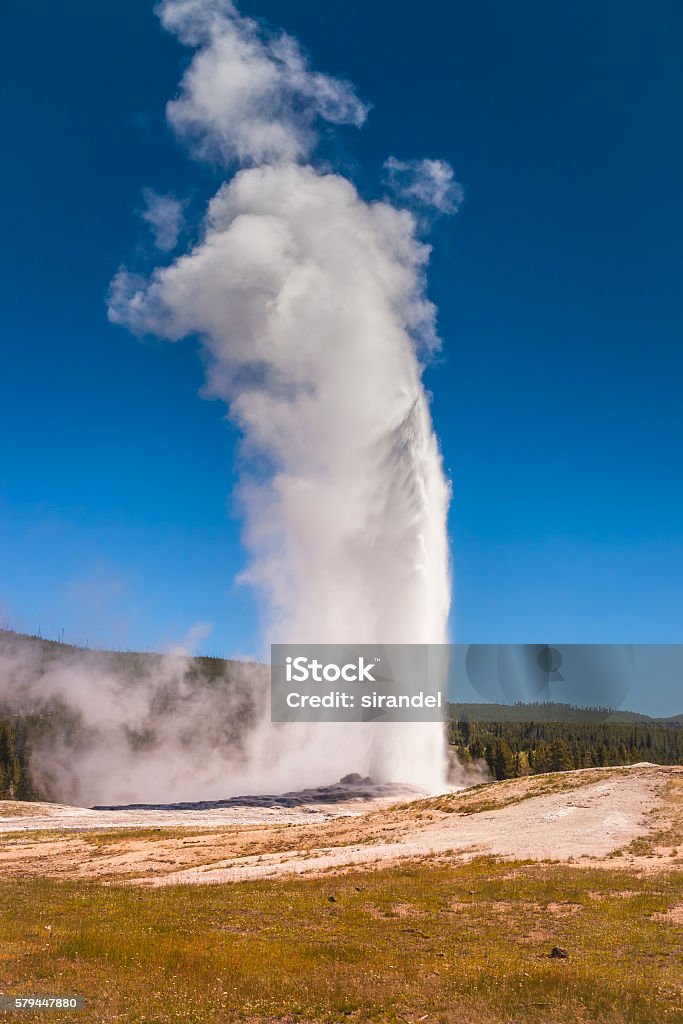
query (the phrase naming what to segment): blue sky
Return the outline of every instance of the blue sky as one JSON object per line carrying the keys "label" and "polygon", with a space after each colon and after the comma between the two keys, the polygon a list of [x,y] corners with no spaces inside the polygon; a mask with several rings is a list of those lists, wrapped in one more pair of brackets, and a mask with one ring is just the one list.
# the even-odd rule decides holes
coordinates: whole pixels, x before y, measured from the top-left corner
{"label": "blue sky", "polygon": [[[498,1],[336,4],[248,0],[240,9],[288,29],[308,48],[315,68],[350,78],[373,108],[363,130],[341,129],[323,150],[369,197],[378,193],[383,160],[439,157],[452,163],[466,196],[459,214],[434,225],[429,294],[438,306],[443,352],[425,374],[454,496],[450,526],[455,578],[452,636],[461,643],[683,643],[682,329],[681,64],[682,7],[676,2],[558,4]],[[220,403],[199,398],[204,373],[195,344],[139,341],[106,320],[106,287],[121,263],[150,257],[150,237],[138,215],[145,186],[182,195],[197,214],[220,179],[211,169],[189,160],[164,123],[164,105],[173,95],[189,54],[162,31],[147,1],[41,3],[10,9],[2,42],[4,157],[0,167],[3,213],[0,408],[0,618],[16,628],[93,645],[156,648],[181,639],[198,620],[214,626],[201,651],[222,654],[251,653],[260,644],[258,609],[248,590],[233,581],[244,565],[239,522],[230,501],[235,437]]]}

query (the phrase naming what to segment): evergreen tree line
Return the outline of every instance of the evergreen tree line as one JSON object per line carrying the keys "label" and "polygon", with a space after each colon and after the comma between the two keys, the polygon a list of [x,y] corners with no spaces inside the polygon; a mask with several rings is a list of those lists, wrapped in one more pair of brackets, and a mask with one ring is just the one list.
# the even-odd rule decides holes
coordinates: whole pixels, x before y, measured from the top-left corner
{"label": "evergreen tree line", "polygon": [[542,722],[476,722],[455,719],[448,722],[449,743],[455,747],[460,761],[465,764],[480,760],[486,761],[495,779],[507,779],[526,775],[593,767],[625,765],[646,761],[666,765],[683,764],[683,727],[651,723],[596,722],[592,723]]}
{"label": "evergreen tree line", "polygon": [[27,723],[20,719],[0,717],[0,799],[11,800],[26,800],[35,799],[36,795],[31,779],[29,762],[30,758]]}

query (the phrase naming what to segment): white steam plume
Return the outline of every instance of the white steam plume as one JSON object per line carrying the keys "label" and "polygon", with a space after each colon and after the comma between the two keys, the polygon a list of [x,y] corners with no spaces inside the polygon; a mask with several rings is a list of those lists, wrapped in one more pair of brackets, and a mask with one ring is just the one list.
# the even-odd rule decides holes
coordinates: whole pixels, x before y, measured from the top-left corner
{"label": "white steam plume", "polygon": [[113,320],[172,339],[199,332],[210,355],[208,390],[226,400],[243,434],[248,455],[258,456],[261,477],[245,477],[242,488],[252,562],[247,576],[263,590],[270,606],[271,637],[286,643],[444,642],[449,593],[445,516],[448,495],[420,377],[415,338],[433,346],[433,307],[423,298],[422,273],[428,250],[414,238],[412,216],[384,204],[365,204],[348,180],[292,164],[241,171],[210,203],[202,243],[144,284],[122,272],[116,279],[109,312]]}
{"label": "white steam plume", "polygon": [[[244,576],[259,588],[267,605],[271,640],[302,643],[445,643],[450,590],[446,519],[449,493],[421,379],[421,362],[437,345],[434,308],[425,296],[424,273],[430,250],[418,238],[413,214],[384,202],[366,203],[349,180],[302,163],[313,151],[315,119],[360,125],[367,111],[348,84],[313,72],[291,37],[270,35],[255,22],[240,16],[232,3],[215,0],[163,0],[158,9],[165,27],[198,49],[167,112],[172,125],[200,156],[248,165],[222,186],[209,205],[200,241],[192,250],[143,280],[122,270],[111,285],[110,318],[138,333],[150,332],[172,340],[198,334],[209,357],[207,391],[225,401],[244,438],[244,466],[258,465],[258,472],[244,471],[240,486],[251,562]],[[443,777],[443,740],[438,726],[386,726],[347,726],[341,733],[352,770],[365,768],[434,788]],[[456,194],[452,171],[444,162],[428,161],[413,174],[445,210]],[[330,749],[325,726],[305,746],[311,772],[317,771],[316,745]]]}
{"label": "white steam plume", "polygon": [[178,135],[186,140],[198,156],[223,163],[259,164],[278,161],[297,161],[307,158],[316,145],[315,120],[320,117],[332,123],[362,125],[368,111],[349,83],[312,71],[296,40],[284,33],[269,34],[255,21],[240,15],[231,0],[161,0],[156,9],[164,27],[187,45],[199,48],[182,79],[179,97],[167,105],[167,117]]}
{"label": "white steam plume", "polygon": [[433,208],[437,213],[450,214],[457,212],[463,200],[463,190],[454,177],[454,170],[446,161],[429,159],[402,161],[390,156],[385,162],[386,182],[398,197],[422,207]]}
{"label": "white steam plume", "polygon": [[[443,642],[449,599],[448,553],[444,526],[448,496],[422,384],[419,356],[435,348],[434,308],[424,296],[424,270],[430,250],[417,239],[413,215],[384,203],[364,203],[349,180],[290,162],[306,156],[316,141],[311,127],[317,115],[338,122],[362,123],[366,110],[347,83],[311,71],[296,41],[283,34],[273,36],[239,13],[229,0],[165,0],[156,7],[165,27],[198,49],[183,79],[180,96],[167,107],[171,124],[203,153],[262,166],[240,171],[210,202],[200,244],[146,281],[121,270],[112,284],[109,313],[112,321],[174,340],[198,333],[209,353],[208,392],[224,399],[244,435],[246,454],[257,456],[262,475],[243,480],[242,492],[247,512],[247,541],[254,557],[247,576],[263,588],[270,603],[272,638],[316,642]],[[387,165],[433,183],[443,209],[455,187],[452,171],[444,161],[391,161]]]}
{"label": "white steam plume", "polygon": [[156,247],[162,252],[170,252],[177,245],[179,236],[183,225],[183,204],[173,196],[158,194],[154,189],[143,189],[143,196],[145,203],[145,207],[141,214],[142,219],[147,223],[153,235]]}

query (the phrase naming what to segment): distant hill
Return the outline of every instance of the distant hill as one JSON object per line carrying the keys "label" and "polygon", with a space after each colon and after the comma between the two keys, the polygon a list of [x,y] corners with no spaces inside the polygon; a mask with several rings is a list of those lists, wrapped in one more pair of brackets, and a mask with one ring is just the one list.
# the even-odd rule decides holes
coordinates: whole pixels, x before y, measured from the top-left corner
{"label": "distant hill", "polygon": [[[4,647],[21,648],[36,656],[43,665],[65,657],[81,657],[114,667],[121,674],[133,677],[140,668],[148,667],[161,661],[166,656],[155,652],[117,651],[86,648],[57,641],[50,640],[34,635],[28,635],[9,630],[0,629],[0,656]],[[194,656],[190,659],[199,674],[208,679],[223,677],[227,666],[242,664],[234,660],[204,656]]]}
{"label": "distant hill", "polygon": [[678,727],[683,727],[683,714],[664,718],[654,718],[641,713],[620,709],[576,707],[568,704],[548,702],[540,703],[525,703],[519,702],[511,705],[488,703],[449,703],[449,717],[453,720],[486,723],[523,722],[587,724],[603,722],[645,724]]}

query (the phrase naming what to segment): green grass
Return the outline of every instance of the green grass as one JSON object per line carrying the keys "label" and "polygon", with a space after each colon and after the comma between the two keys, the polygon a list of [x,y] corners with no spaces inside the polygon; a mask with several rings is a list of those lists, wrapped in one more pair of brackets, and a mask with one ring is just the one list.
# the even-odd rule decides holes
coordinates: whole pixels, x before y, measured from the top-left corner
{"label": "green grass", "polygon": [[[644,1024],[682,1021],[680,927],[652,916],[683,901],[682,876],[636,877],[622,873],[480,860],[451,868],[430,863],[331,878],[142,890],[131,887],[17,879],[0,881],[0,991],[13,994],[82,994],[89,1002],[82,1018],[51,1012],[49,1021],[138,1022],[299,1022],[436,1022],[442,1024]],[[569,950],[569,960],[553,960],[547,955],[555,944]],[[40,1020],[39,1015],[22,1014],[21,1020]]]}

